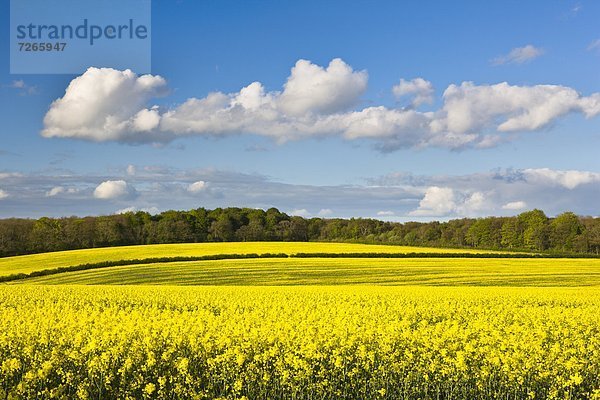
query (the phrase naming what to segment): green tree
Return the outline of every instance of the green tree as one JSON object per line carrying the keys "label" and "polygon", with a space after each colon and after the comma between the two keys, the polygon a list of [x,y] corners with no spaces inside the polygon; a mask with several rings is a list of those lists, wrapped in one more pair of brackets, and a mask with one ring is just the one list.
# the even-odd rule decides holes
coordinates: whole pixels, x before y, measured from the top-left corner
{"label": "green tree", "polygon": [[492,247],[492,239],[491,224],[491,220],[487,218],[483,219],[477,219],[470,227],[467,232],[466,239],[468,244],[474,247]]}
{"label": "green tree", "polygon": [[34,225],[33,220],[28,220],[11,218],[11,219],[0,220],[0,256],[9,256],[23,254],[29,252],[25,245],[29,242]]}
{"label": "green tree", "polygon": [[522,213],[518,217],[519,222],[522,223],[524,228],[523,233],[523,242],[526,247],[533,250],[542,251],[548,248],[548,219],[544,212],[538,209],[534,209],[534,210]]}
{"label": "green tree", "polygon": [[580,243],[580,248],[584,251],[589,252],[595,254],[600,254],[600,218],[594,218],[589,217],[581,219],[584,226],[584,230],[582,234],[579,239]]}
{"label": "green tree", "polygon": [[501,244],[504,248],[511,249],[518,249],[523,247],[523,242],[522,231],[518,219],[514,217],[510,217],[505,220],[501,227]]}
{"label": "green tree", "polygon": [[290,225],[289,230],[290,228],[289,240],[294,241],[308,241],[308,226],[307,221],[303,218],[296,216],[290,218]]}
{"label": "green tree", "polygon": [[149,239],[151,243],[185,243],[194,242],[195,238],[194,231],[194,220],[192,216],[184,212],[172,211],[173,210],[164,212],[160,215],[158,220],[155,225],[151,235]]}
{"label": "green tree", "polygon": [[210,233],[212,240],[217,241],[223,242],[232,241],[235,237],[235,232],[234,225],[230,217],[226,214],[221,214],[216,221],[212,222],[210,229]]}
{"label": "green tree", "polygon": [[238,240],[243,241],[260,241],[264,240],[265,236],[265,232],[264,227],[260,220],[252,219],[247,225],[243,225],[237,230],[235,234]]}
{"label": "green tree", "polygon": [[550,244],[552,249],[564,251],[574,251],[577,238],[583,231],[583,226],[578,217],[573,212],[566,212],[559,215],[550,222]]}
{"label": "green tree", "polygon": [[56,251],[65,249],[62,238],[63,237],[62,226],[60,220],[44,217],[36,221],[35,222],[29,238],[29,251],[38,252]]}

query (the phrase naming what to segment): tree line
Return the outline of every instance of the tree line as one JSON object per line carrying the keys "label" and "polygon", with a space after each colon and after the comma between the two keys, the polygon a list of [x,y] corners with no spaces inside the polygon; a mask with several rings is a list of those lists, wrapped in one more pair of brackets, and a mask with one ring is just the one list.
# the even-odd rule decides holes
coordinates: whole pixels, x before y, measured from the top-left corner
{"label": "tree line", "polygon": [[266,210],[245,208],[219,208],[212,210],[200,208],[187,211],[168,211],[155,215],[144,212],[131,212],[110,216],[25,219],[12,218],[0,220],[0,256],[8,256],[53,251],[113,246],[171,243],[250,241],[332,241],[423,246],[565,253],[600,254],[600,218],[578,216],[571,212],[565,212],[553,218],[547,217],[543,211],[535,209],[512,217],[463,218],[442,222],[411,222],[403,223],[361,218],[343,219],[304,218],[297,216],[290,216],[274,208]]}

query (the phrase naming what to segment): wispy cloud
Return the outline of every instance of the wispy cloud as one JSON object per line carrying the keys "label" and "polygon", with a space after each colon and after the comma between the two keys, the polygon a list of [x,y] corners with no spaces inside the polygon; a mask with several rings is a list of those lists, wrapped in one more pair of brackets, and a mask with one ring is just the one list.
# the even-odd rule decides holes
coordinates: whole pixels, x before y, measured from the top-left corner
{"label": "wispy cloud", "polygon": [[379,217],[390,217],[395,216],[395,212],[391,211],[379,211],[375,214]]}
{"label": "wispy cloud", "polygon": [[522,210],[526,209],[527,205],[527,203],[523,201],[512,201],[514,202],[509,202],[503,205],[502,208],[504,210]]}
{"label": "wispy cloud", "polygon": [[600,50],[600,39],[597,39],[593,41],[588,45],[587,50],[590,51]]}
{"label": "wispy cloud", "polygon": [[16,88],[25,88],[26,86],[24,80],[16,80],[12,82],[13,83],[9,85],[9,87]]}
{"label": "wispy cloud", "polygon": [[20,154],[5,150],[1,149],[0,150],[0,156],[21,156]]}
{"label": "wispy cloud", "polygon": [[25,216],[25,217],[111,214],[122,210],[144,210],[193,209],[201,205],[208,208],[235,206],[261,208],[277,207],[294,215],[328,217],[372,217],[390,220],[424,220],[493,215],[510,215],[532,208],[541,208],[552,216],[568,209],[583,215],[597,214],[597,200],[600,196],[600,172],[541,168],[510,170],[499,170],[463,175],[426,175],[420,176],[404,173],[396,173],[367,180],[362,184],[322,186],[293,184],[275,181],[264,176],[208,169],[196,170],[183,170],[139,165],[135,175],[127,175],[125,166],[109,175],[43,174],[37,173],[27,174],[8,172],[0,173],[0,185],[3,195],[0,217]]}
{"label": "wispy cloud", "polygon": [[3,86],[11,89],[15,89],[19,94],[20,95],[33,95],[38,93],[38,89],[37,86],[27,84],[24,80],[20,79],[16,80],[14,80],[9,84]]}
{"label": "wispy cloud", "polygon": [[496,66],[500,65],[509,64],[522,64],[530,62],[544,54],[546,52],[542,49],[531,45],[527,45],[525,46],[512,49],[509,53],[505,55],[499,56],[491,60],[491,64]]}

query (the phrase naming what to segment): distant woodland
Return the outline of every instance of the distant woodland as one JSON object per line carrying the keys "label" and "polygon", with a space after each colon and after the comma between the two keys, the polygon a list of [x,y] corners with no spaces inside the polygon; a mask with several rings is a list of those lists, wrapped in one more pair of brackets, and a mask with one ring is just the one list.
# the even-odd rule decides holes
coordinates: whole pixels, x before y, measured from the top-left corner
{"label": "distant woodland", "polygon": [[513,217],[468,218],[451,220],[447,222],[413,222],[401,223],[359,218],[345,219],[305,218],[287,215],[274,208],[266,210],[243,208],[219,208],[212,210],[200,208],[187,211],[167,211],[157,215],[140,212],[106,216],[27,219],[0,219],[0,256],[6,256],[53,251],[113,246],[170,243],[248,241],[327,241],[424,246],[546,252],[553,253],[577,253],[600,254],[600,218],[582,217],[568,211],[551,219],[540,210],[527,211]]}

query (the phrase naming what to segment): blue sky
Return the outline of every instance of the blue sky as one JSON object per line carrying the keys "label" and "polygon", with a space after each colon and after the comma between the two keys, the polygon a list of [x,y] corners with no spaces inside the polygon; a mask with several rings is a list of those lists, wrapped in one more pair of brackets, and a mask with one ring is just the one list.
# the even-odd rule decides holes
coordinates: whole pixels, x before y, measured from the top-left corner
{"label": "blue sky", "polygon": [[[570,209],[581,214],[600,215],[596,200],[600,192],[600,110],[600,32],[600,3],[591,1],[472,2],[388,2],[176,1],[152,1],[152,65],[151,74],[161,95],[145,93],[114,109],[119,111],[143,99],[145,111],[155,106],[161,122],[152,131],[104,130],[98,127],[97,95],[81,85],[74,89],[94,98],[89,105],[93,118],[86,124],[70,128],[72,111],[63,104],[52,106],[52,102],[63,97],[70,82],[78,78],[106,82],[123,76],[121,68],[94,75],[82,71],[73,75],[10,75],[8,31],[0,32],[0,120],[0,217],[20,216],[108,214],[124,210],[161,210],[221,206],[276,207],[293,214],[349,217],[356,216],[403,220],[514,214],[537,206],[551,215]],[[253,82],[261,82],[263,106],[276,113],[276,122],[266,123],[262,111],[249,111],[241,122],[234,111],[207,127],[197,128],[207,110],[196,108],[192,119],[181,107],[190,98],[203,99],[213,91],[229,96],[229,100]],[[297,105],[306,99],[296,92],[279,99],[299,60],[306,60],[306,74],[297,84],[313,96],[308,107]],[[354,120],[377,108],[382,109],[377,124],[391,124],[376,130]],[[311,84],[320,78],[333,82],[327,93],[311,91]],[[461,104],[452,103],[443,92],[455,84]],[[9,24],[9,3],[4,1],[0,11],[3,27]],[[327,68],[334,59],[340,59],[340,76]],[[454,117],[464,126],[466,117],[472,122],[463,129],[450,126]],[[109,105],[124,99],[115,95],[102,100]],[[414,111],[414,123],[397,122]],[[43,122],[48,112],[54,112],[53,123]],[[426,83],[425,90],[414,83],[417,77]],[[425,97],[420,104],[413,103],[419,94]],[[460,85],[472,81],[471,90]],[[110,69],[114,65],[89,65]],[[168,121],[171,112],[179,118]]]}

